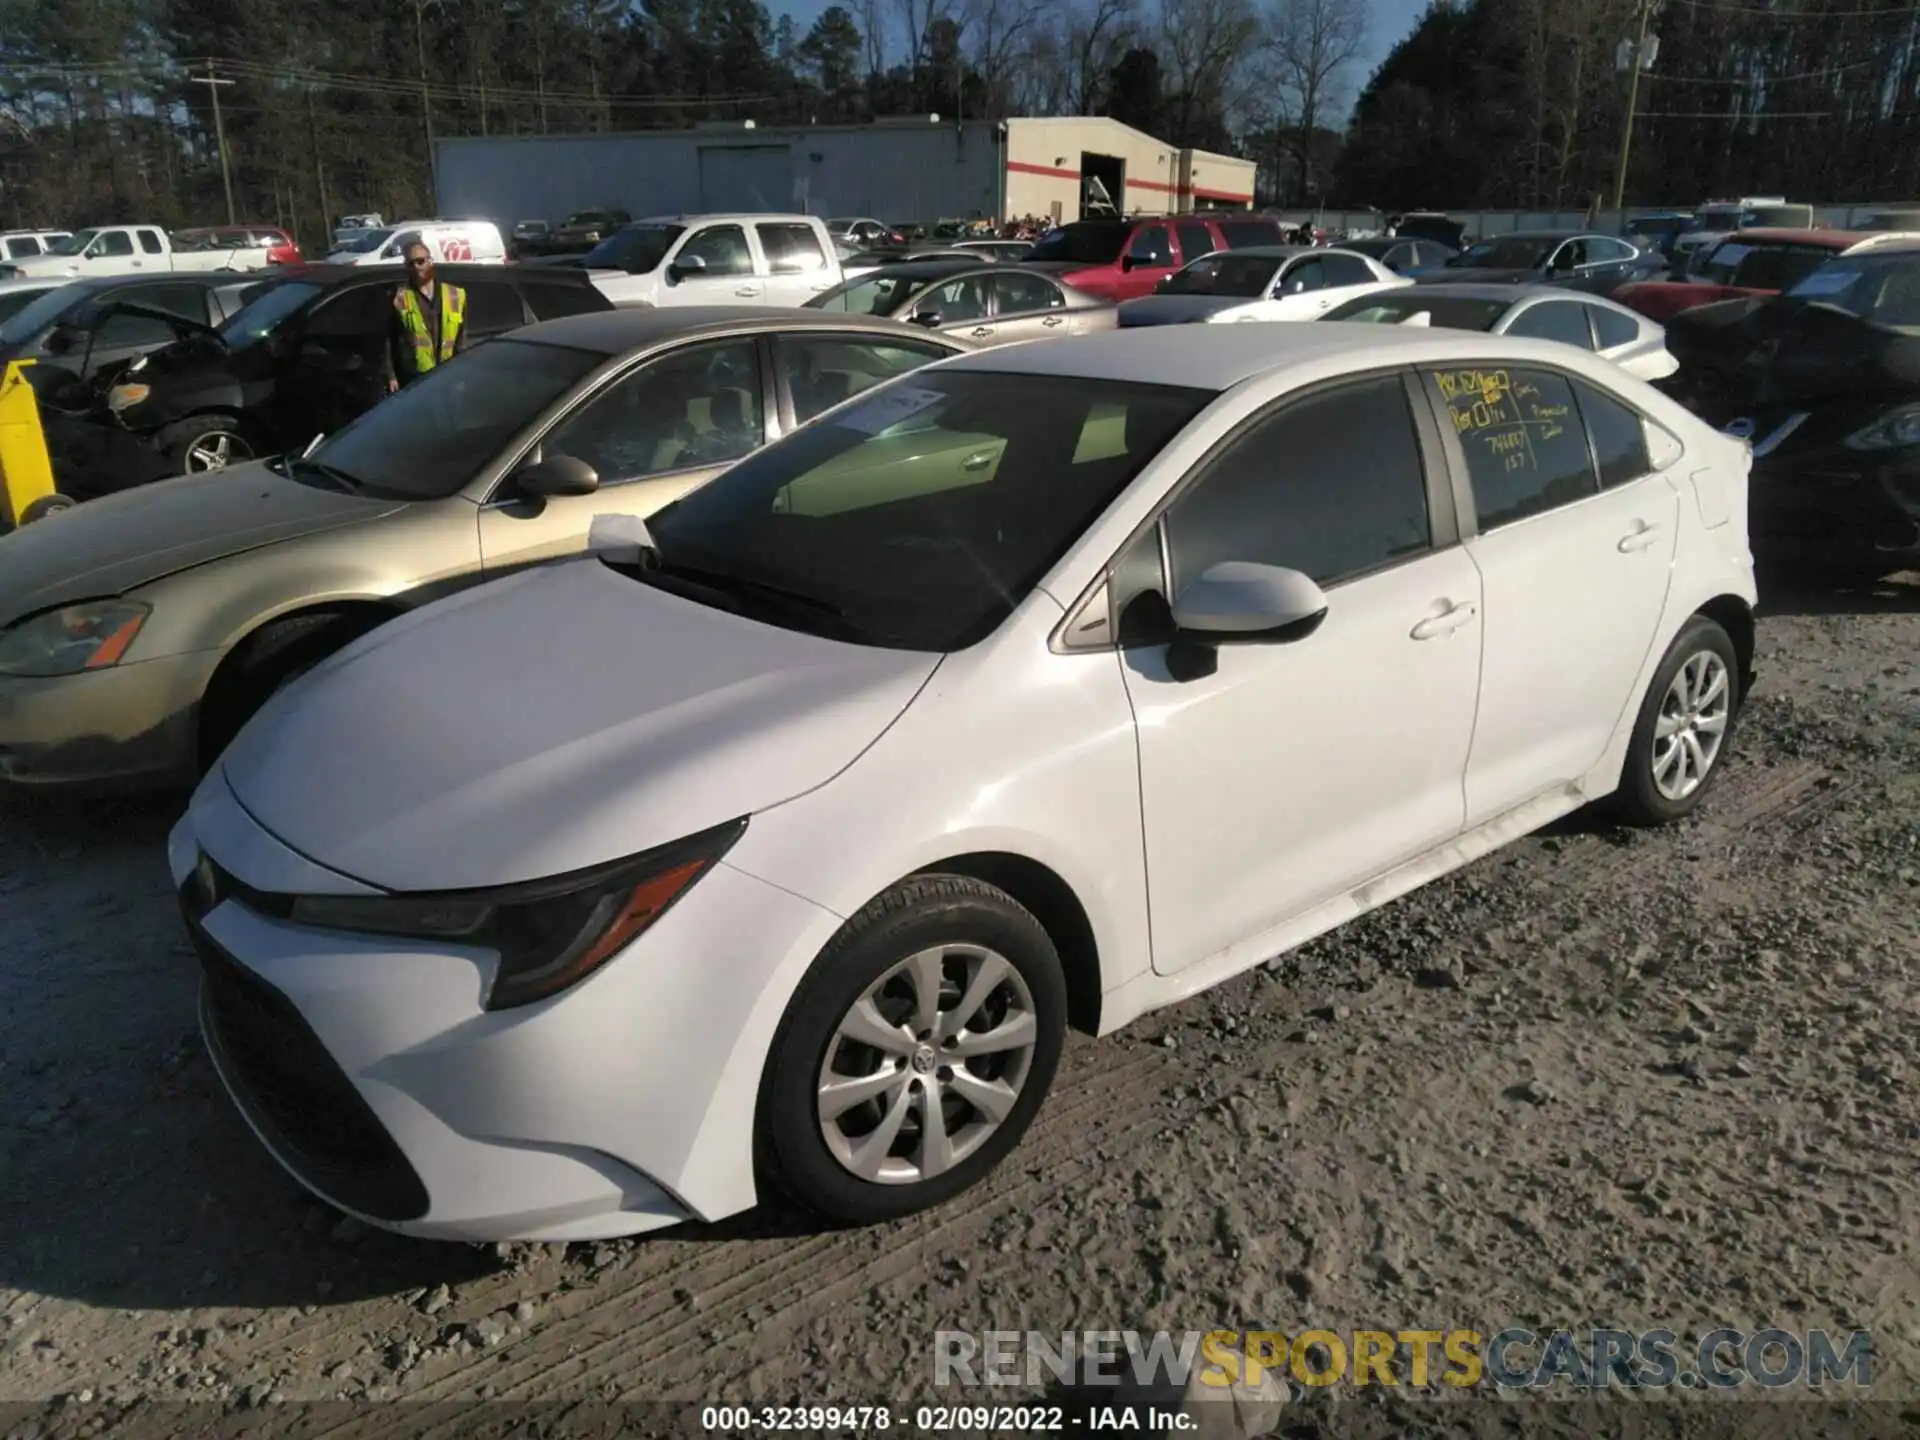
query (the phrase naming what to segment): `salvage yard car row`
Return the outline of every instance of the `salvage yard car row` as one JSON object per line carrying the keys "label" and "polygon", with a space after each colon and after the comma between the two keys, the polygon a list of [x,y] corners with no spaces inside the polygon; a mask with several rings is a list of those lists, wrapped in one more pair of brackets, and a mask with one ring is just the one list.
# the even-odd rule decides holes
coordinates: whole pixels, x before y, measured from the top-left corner
{"label": "salvage yard car row", "polygon": [[[1783,496],[1803,537],[1820,505],[1863,566],[1919,554],[1916,398],[1900,390],[1920,246],[1842,254],[1784,294],[1684,312],[1674,333],[1596,292],[1618,278],[1547,260],[1548,284],[1412,278],[1359,251],[1254,244],[1196,256],[1137,295],[1088,298],[1075,276],[1129,261],[907,262],[839,286],[802,267],[788,302],[614,306],[590,266],[450,267],[487,339],[388,401],[370,393],[365,345],[394,282],[336,270],[294,271],[232,318],[94,380],[85,425],[166,460],[208,392],[261,460],[131,487],[0,539],[0,783],[45,789],[198,783],[168,858],[207,981],[201,1021],[222,1079],[261,1140],[301,1183],[362,1219],[422,1237],[584,1240],[737,1213],[775,1188],[827,1217],[871,1221],[931,1206],[978,1181],[1015,1146],[1042,1103],[1069,1027],[1100,1035],[1230,977],[1588,802],[1649,825],[1690,813],[1720,768],[1753,676],[1754,545]],[[784,217],[694,217],[654,247],[655,291],[772,278]],[[1794,390],[1751,359],[1866,343],[1886,386]],[[1831,466],[1869,497],[1857,514],[1794,483]]]}

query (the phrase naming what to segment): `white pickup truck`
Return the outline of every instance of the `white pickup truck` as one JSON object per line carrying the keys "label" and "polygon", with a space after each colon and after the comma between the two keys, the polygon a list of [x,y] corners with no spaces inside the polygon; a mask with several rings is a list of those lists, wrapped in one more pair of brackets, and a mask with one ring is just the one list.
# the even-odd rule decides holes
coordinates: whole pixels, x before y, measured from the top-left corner
{"label": "white pickup truck", "polygon": [[176,252],[165,230],[153,225],[117,225],[82,229],[46,253],[9,262],[9,274],[22,278],[59,277],[95,277],[154,273],[267,269],[269,252],[266,245]]}

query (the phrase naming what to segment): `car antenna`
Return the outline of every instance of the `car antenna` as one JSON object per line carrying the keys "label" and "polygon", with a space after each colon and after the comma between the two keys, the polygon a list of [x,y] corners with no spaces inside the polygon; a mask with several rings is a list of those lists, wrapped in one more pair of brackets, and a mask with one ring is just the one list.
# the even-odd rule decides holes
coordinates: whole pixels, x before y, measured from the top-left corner
{"label": "car antenna", "polygon": [[314,436],[300,454],[300,458],[304,460],[311,457],[325,437],[325,432],[320,432]]}

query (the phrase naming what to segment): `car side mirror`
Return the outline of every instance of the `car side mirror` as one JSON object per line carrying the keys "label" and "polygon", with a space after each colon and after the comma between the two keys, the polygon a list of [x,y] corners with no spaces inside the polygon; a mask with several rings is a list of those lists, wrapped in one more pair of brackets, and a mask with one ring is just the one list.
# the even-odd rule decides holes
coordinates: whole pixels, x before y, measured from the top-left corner
{"label": "car side mirror", "polygon": [[594,468],[576,457],[562,453],[555,453],[525,466],[516,472],[514,478],[516,487],[523,495],[533,498],[551,498],[586,495],[597,491],[600,479]]}
{"label": "car side mirror", "polygon": [[1176,632],[1175,646],[1190,651],[1209,650],[1221,644],[1290,643],[1305,639],[1319,627],[1329,611],[1328,599],[1315,581],[1298,570],[1258,563],[1237,561],[1215,564],[1180,592],[1171,609]]}
{"label": "car side mirror", "polygon": [[671,274],[676,280],[699,276],[705,273],[707,267],[703,257],[691,255],[677,258],[671,267]]}
{"label": "car side mirror", "polygon": [[64,324],[56,324],[49,330],[42,343],[43,350],[50,355],[64,355],[75,349],[80,340],[79,332]]}
{"label": "car side mirror", "polygon": [[1135,257],[1130,254],[1123,254],[1120,260],[1120,267],[1123,272],[1131,271],[1136,265]]}
{"label": "car side mirror", "polygon": [[909,323],[929,328],[937,328],[942,322],[943,317],[938,310],[930,308],[917,309],[908,317]]}

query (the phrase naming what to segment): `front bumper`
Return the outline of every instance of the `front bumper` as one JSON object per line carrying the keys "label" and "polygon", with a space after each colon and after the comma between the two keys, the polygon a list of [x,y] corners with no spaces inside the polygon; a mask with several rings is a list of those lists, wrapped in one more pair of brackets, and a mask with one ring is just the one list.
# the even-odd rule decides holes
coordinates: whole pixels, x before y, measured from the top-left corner
{"label": "front bumper", "polygon": [[[216,772],[169,840],[169,861],[206,979],[202,1026],[223,1081],[260,1140],[293,1176],[328,1202],[373,1224],[415,1237],[469,1241],[601,1239],[731,1214],[754,1205],[753,1112],[763,1057],[760,1012],[776,969],[838,921],[814,905],[719,864],[622,955],[577,987],[541,1004],[492,1014],[480,1009],[492,952],[436,943],[340,934],[275,920],[247,885],[365,890],[291,853],[247,817]],[[207,906],[195,875],[203,847],[224,871],[221,898]]]}
{"label": "front bumper", "polygon": [[1920,470],[1912,461],[1872,464],[1872,457],[1841,448],[1821,449],[1756,458],[1749,481],[1749,527],[1756,556],[1788,562],[1811,561],[1896,570],[1920,563]]}
{"label": "front bumper", "polygon": [[219,661],[220,653],[209,651],[153,659],[67,676],[39,678],[0,676],[0,788],[163,788],[190,785],[198,769],[198,705]]}

